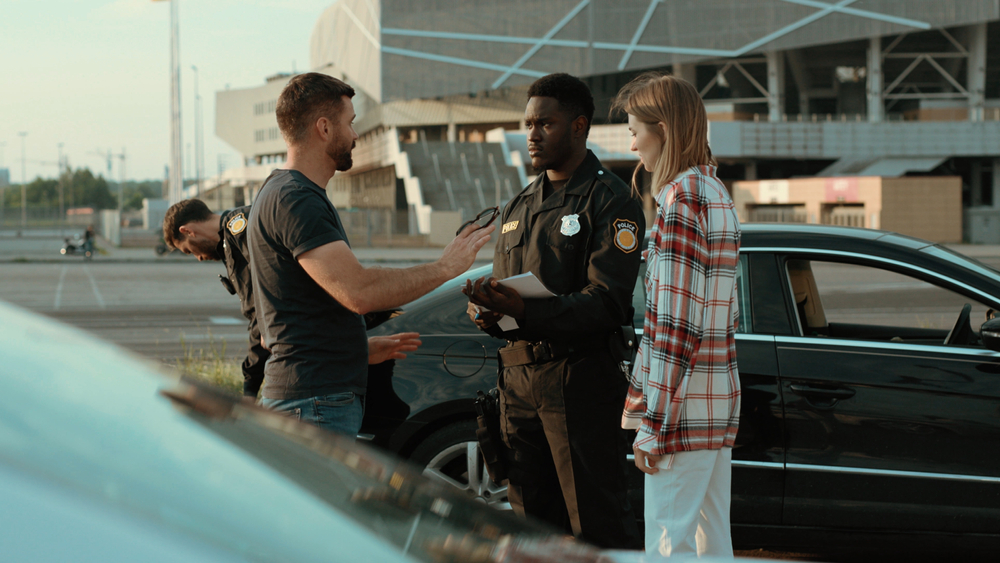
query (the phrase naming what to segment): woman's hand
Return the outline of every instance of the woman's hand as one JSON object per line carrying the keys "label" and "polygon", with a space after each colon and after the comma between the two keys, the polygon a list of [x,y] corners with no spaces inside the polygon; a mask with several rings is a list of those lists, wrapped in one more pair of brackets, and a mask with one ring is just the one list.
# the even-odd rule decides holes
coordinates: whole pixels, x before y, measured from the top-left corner
{"label": "woman's hand", "polygon": [[638,469],[644,473],[652,475],[658,472],[657,464],[666,456],[655,456],[641,450],[637,447],[633,446],[634,458],[635,463]]}

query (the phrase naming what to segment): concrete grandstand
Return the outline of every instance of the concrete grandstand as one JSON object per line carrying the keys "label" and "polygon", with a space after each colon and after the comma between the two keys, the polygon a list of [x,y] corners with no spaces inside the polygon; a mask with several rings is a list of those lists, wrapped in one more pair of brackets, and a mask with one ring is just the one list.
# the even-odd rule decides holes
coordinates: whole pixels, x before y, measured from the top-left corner
{"label": "concrete grandstand", "polygon": [[[689,79],[701,92],[710,116],[710,141],[724,180],[767,180],[809,176],[856,177],[959,176],[966,241],[1000,242],[1000,3],[996,0],[787,0],[668,2],[654,0],[338,0],[319,17],[311,35],[311,69],[342,77],[359,89],[357,125],[362,138],[355,153],[355,169],[332,180],[329,190],[334,203],[364,218],[360,228],[404,235],[430,234],[433,212],[456,212],[467,218],[486,205],[506,202],[534,173],[522,160],[523,133],[519,133],[526,84],[549,72],[568,72],[583,77],[593,89],[598,108],[590,144],[606,164],[628,179],[635,164],[622,116],[608,116],[609,99],[630,79],[647,69],[674,73]],[[217,93],[217,134],[243,153],[258,175],[283,161],[281,140],[273,138],[273,102],[287,76],[257,88]],[[255,179],[243,178],[240,201],[251,201]]]}

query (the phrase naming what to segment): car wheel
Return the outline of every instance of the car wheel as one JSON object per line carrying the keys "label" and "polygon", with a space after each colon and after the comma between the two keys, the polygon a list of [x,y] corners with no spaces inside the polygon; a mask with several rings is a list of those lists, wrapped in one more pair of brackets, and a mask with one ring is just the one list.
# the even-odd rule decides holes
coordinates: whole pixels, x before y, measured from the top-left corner
{"label": "car wheel", "polygon": [[506,486],[495,483],[486,470],[479,444],[476,438],[476,423],[471,420],[451,424],[433,433],[416,448],[411,456],[411,461],[424,468],[423,474],[429,478],[462,490],[474,499],[501,510],[510,510]]}

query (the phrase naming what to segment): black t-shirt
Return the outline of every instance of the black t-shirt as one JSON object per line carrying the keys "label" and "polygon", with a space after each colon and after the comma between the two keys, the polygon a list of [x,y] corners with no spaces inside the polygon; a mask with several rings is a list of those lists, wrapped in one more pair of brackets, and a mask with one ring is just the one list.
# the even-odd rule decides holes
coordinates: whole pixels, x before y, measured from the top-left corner
{"label": "black t-shirt", "polygon": [[305,252],[336,241],[349,243],[339,216],[324,190],[298,171],[278,170],[269,177],[253,204],[248,224],[248,242],[259,329],[272,353],[266,365],[263,397],[270,399],[301,399],[347,391],[364,394],[366,389],[368,348],[365,324],[362,316],[345,308],[316,283],[297,262],[297,257]]}

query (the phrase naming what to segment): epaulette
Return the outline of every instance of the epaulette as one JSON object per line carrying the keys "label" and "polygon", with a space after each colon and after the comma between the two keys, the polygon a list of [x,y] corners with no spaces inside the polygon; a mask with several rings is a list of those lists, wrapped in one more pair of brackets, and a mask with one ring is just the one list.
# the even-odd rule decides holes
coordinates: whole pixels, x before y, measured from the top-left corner
{"label": "epaulette", "polygon": [[631,193],[631,188],[624,181],[611,171],[602,167],[596,177],[599,182],[607,187],[616,195],[621,195]]}

